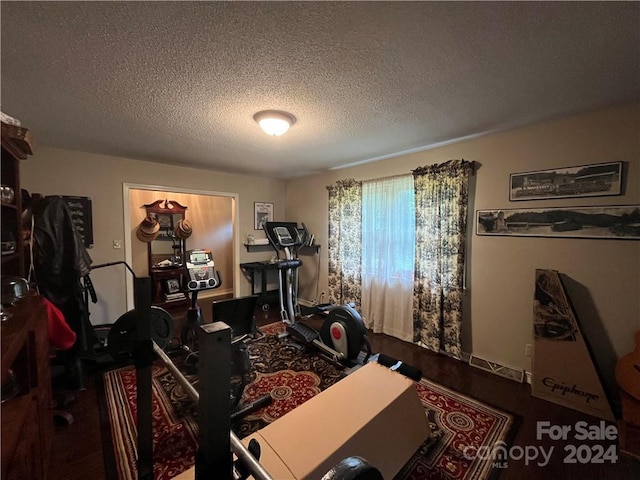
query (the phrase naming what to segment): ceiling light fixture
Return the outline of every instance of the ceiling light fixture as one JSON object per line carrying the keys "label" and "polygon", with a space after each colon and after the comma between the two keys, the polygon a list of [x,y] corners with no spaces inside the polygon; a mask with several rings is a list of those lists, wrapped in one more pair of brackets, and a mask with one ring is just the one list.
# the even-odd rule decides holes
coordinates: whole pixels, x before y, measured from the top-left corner
{"label": "ceiling light fixture", "polygon": [[283,111],[271,110],[264,110],[266,111],[261,111],[255,114],[253,118],[260,126],[265,133],[272,136],[280,136],[286,133],[292,125],[296,122],[296,118],[289,113]]}

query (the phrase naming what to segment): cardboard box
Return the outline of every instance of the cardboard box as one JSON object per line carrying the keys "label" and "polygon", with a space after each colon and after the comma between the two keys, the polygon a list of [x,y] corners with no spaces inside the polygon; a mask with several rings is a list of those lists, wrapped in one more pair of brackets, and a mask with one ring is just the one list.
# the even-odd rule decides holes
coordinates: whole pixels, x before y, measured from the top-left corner
{"label": "cardboard box", "polygon": [[[416,391],[413,381],[376,363],[369,363],[276,421],[255,433],[262,447],[277,453],[280,462],[286,466],[294,479],[318,479],[344,458],[356,455],[364,458],[381,472],[384,478],[393,478],[431,433],[426,414]],[[260,461],[269,472],[271,467],[266,456]],[[273,465],[280,473],[282,465],[278,463]]]}
{"label": "cardboard box", "polygon": [[588,340],[584,335],[576,317],[558,272],[553,270],[537,269],[535,273],[534,318],[534,354],[532,363],[533,371],[531,390],[533,396],[610,421],[615,420],[608,397],[601,381],[596,362],[588,345]]}
{"label": "cardboard box", "polygon": [[[243,443],[247,446],[251,438],[256,438],[260,443],[262,452],[260,462],[275,480],[286,480],[319,479],[344,458],[351,456],[361,456],[378,469],[384,478],[393,478],[431,434],[425,410],[420,401],[413,381],[376,363],[369,363],[274,422],[244,439]],[[194,472],[190,470],[190,476],[179,476],[180,479],[193,478]]]}

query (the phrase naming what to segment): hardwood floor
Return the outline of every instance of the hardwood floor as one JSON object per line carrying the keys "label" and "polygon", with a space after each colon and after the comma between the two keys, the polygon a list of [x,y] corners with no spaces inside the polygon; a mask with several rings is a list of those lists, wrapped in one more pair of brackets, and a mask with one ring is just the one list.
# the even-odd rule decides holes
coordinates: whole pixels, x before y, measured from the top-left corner
{"label": "hardwood floor", "polygon": [[[436,354],[400,340],[380,334],[369,334],[373,352],[384,353],[421,369],[426,378],[495,407],[511,412],[519,417],[519,422],[506,468],[500,471],[499,480],[544,479],[617,480],[640,479],[640,461],[619,453],[615,464],[608,461],[604,463],[569,464],[564,462],[568,454],[565,448],[588,446],[587,456],[593,452],[592,447],[615,445],[616,441],[577,441],[570,435],[568,441],[555,441],[537,438],[537,422],[547,421],[554,425],[575,427],[576,422],[585,421],[589,427],[600,425],[599,419],[532,397],[529,385],[519,383],[488,373],[446,356]],[[75,393],[76,401],[66,409],[74,416],[74,422],[70,425],[57,425],[49,471],[49,480],[106,479],[96,385],[96,379],[100,372],[97,368],[86,379],[86,389]],[[553,450],[547,465],[538,467],[543,457],[527,462],[522,458],[517,458],[521,452],[538,453],[542,447],[547,455],[552,446]],[[276,307],[267,312],[256,310],[256,318],[259,326],[280,320]],[[211,317],[209,302],[200,300],[204,321],[210,321]],[[172,312],[178,331],[186,317],[185,312]],[[309,325],[318,326],[318,320],[308,319]]]}
{"label": "hardwood floor", "polygon": [[86,479],[99,480],[105,478],[105,469],[104,465],[98,403],[95,386],[95,373],[86,377],[85,390],[74,392],[75,402],[64,410],[73,415],[73,423],[67,425],[56,422],[54,438],[48,478],[52,480],[65,480]]}

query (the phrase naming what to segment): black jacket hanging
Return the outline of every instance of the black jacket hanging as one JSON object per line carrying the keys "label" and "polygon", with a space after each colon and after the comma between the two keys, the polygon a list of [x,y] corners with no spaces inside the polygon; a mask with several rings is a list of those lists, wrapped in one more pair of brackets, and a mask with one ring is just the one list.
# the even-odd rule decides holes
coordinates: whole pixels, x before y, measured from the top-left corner
{"label": "black jacket hanging", "polygon": [[33,256],[35,278],[40,294],[52,302],[63,314],[68,324],[79,336],[73,350],[79,353],[83,349],[92,347],[95,342],[95,335],[89,320],[83,296],[82,277],[89,274],[92,261],[74,225],[71,213],[65,201],[60,196],[46,196],[35,207],[34,212],[33,243],[34,241]]}

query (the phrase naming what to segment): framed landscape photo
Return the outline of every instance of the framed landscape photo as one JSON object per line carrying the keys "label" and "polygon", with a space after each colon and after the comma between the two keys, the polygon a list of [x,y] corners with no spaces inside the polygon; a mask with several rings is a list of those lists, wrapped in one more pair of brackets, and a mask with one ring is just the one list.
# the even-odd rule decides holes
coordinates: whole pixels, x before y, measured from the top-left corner
{"label": "framed landscape photo", "polygon": [[267,202],[254,202],[254,230],[263,230],[264,223],[273,221],[273,216],[274,204]]}
{"label": "framed landscape photo", "polygon": [[613,162],[578,166],[557,168],[545,170],[510,174],[510,201],[559,198],[616,195],[621,195],[622,162]]}
{"label": "framed landscape photo", "polygon": [[477,210],[476,215],[476,235],[554,237],[640,240],[640,204],[636,205],[544,208],[488,210]]}

